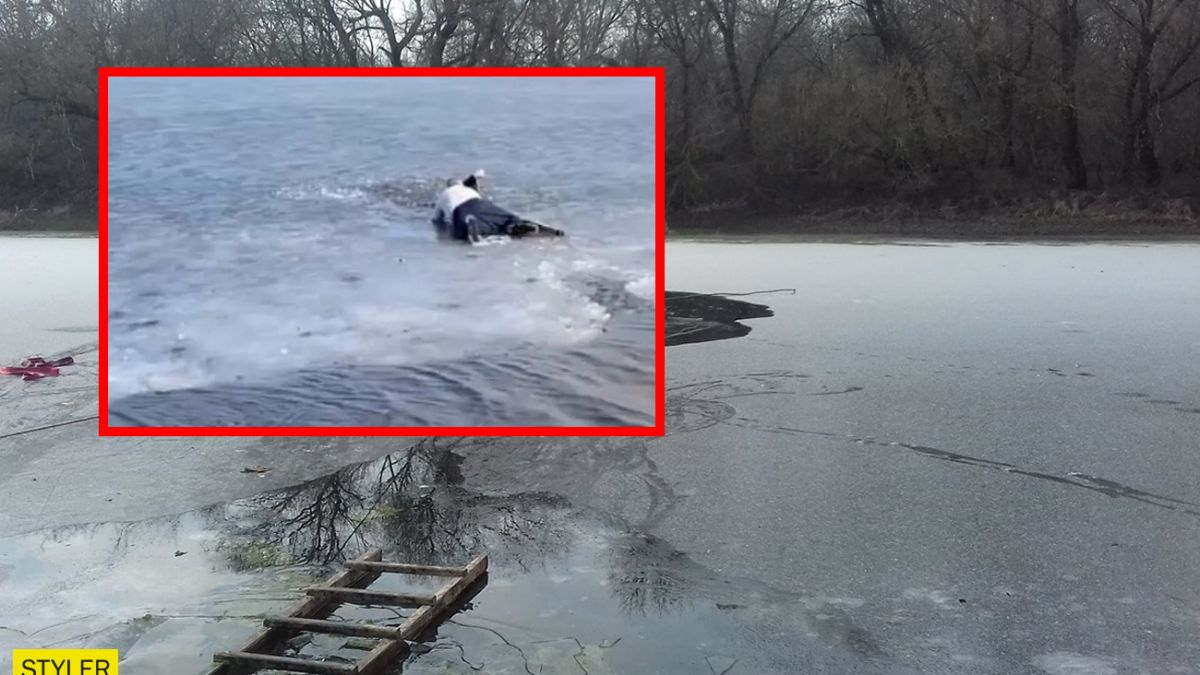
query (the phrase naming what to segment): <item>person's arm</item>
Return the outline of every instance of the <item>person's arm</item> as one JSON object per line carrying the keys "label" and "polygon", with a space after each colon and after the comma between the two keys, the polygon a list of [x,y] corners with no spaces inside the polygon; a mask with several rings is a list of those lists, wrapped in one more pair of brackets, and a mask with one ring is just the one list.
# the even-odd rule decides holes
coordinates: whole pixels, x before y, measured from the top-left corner
{"label": "person's arm", "polygon": [[483,239],[479,232],[478,219],[473,215],[468,215],[465,220],[467,228],[467,237],[469,242],[473,244],[478,243]]}
{"label": "person's arm", "polygon": [[432,222],[441,229],[445,229],[450,222],[451,216],[448,212],[448,200],[446,190],[439,194],[435,203],[435,213]]}

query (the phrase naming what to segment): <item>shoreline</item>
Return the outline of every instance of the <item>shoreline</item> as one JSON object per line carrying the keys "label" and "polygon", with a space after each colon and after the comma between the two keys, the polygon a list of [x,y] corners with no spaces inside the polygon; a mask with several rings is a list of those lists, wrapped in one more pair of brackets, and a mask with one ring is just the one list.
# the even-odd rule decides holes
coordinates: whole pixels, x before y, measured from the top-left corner
{"label": "shoreline", "polygon": [[871,215],[865,207],[855,214],[835,211],[804,213],[755,213],[740,209],[728,209],[667,215],[667,239],[718,236],[821,238],[863,237],[924,239],[953,241],[994,240],[1028,241],[1052,239],[1069,241],[1200,240],[1200,218],[1147,213],[1055,215],[1026,215],[987,213],[945,216],[933,213],[895,217],[887,214]]}
{"label": "shoreline", "polygon": [[8,229],[0,228],[0,239],[100,239],[100,231],[96,229],[57,229]]}
{"label": "shoreline", "polygon": [[0,238],[78,238],[99,239],[99,230],[57,230],[53,229],[39,230],[7,230],[0,227]]}
{"label": "shoreline", "polygon": [[1200,232],[1192,234],[1134,235],[1102,234],[1077,235],[1061,234],[979,236],[881,233],[877,232],[822,232],[808,231],[792,233],[782,232],[753,232],[710,230],[673,230],[665,236],[666,243],[783,244],[842,244],[846,245],[945,246],[956,244],[978,244],[994,246],[1023,245],[1057,246],[1095,244],[1133,245],[1170,244],[1200,244]]}
{"label": "shoreline", "polygon": [[99,213],[65,211],[61,206],[46,210],[22,211],[14,212],[0,209],[0,235],[31,233],[40,234],[99,234]]}

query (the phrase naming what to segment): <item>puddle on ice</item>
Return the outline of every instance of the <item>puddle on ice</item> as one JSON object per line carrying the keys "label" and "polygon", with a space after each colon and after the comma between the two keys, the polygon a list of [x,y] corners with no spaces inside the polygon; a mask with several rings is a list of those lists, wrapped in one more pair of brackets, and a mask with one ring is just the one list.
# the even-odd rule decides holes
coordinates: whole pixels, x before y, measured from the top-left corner
{"label": "puddle on ice", "polygon": [[[535,492],[498,496],[469,492],[461,486],[456,456],[428,440],[408,450],[286,489],[170,517],[130,523],[104,523],[28,533],[0,541],[0,654],[16,647],[115,647],[121,651],[123,673],[201,673],[210,665],[212,652],[239,648],[260,626],[262,615],[285,612],[303,596],[299,588],[327,577],[342,561],[376,545],[384,549],[385,559],[434,564],[462,564],[478,551],[491,557],[490,581],[463,611],[439,628],[433,640],[416,646],[403,669],[412,673],[672,673],[723,672],[736,663],[754,673],[773,670],[765,641],[779,642],[771,593],[753,584],[717,576],[652,538],[619,530],[571,508],[558,497]],[[364,654],[354,638],[321,636],[293,640],[290,653],[331,660],[356,660]],[[335,617],[398,624],[410,610],[344,606]],[[432,588],[445,580],[384,575],[373,589]]]}

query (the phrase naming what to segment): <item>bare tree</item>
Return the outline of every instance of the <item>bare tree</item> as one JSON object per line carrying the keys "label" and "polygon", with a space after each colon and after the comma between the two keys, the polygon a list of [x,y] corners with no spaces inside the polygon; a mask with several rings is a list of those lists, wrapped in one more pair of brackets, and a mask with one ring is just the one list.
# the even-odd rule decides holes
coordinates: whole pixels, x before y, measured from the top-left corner
{"label": "bare tree", "polygon": [[[721,37],[730,84],[737,134],[737,147],[747,158],[754,155],[753,129],[753,107],[761,89],[768,64],[782,46],[796,34],[824,5],[819,5],[817,0],[704,0]],[[744,36],[753,39],[755,44],[743,44]]]}
{"label": "bare tree", "polygon": [[[1161,105],[1183,94],[1199,80],[1200,76],[1176,83],[1176,78],[1200,47],[1200,27],[1194,2],[1190,12],[1184,9],[1184,0],[1106,0],[1105,4],[1129,38],[1126,78],[1122,106],[1124,126],[1121,161],[1121,178],[1126,182],[1133,182],[1135,157],[1146,185],[1155,186],[1161,182],[1162,174],[1155,146],[1155,135],[1151,119]],[[1159,49],[1168,26],[1173,29],[1168,36],[1166,49]]]}
{"label": "bare tree", "polygon": [[433,36],[429,48],[429,64],[438,67],[445,65],[446,47],[460,24],[461,18],[459,0],[440,0],[435,9],[435,18],[431,31]]}
{"label": "bare tree", "polygon": [[[109,65],[563,65],[666,65],[667,193],[672,209],[742,201],[752,194],[777,205],[786,197],[838,195],[972,201],[989,180],[1027,194],[1061,182],[1074,190],[1096,185],[1183,191],[1200,171],[1200,3],[1193,0],[2,0],[0,9],[0,208],[22,208],[58,202],[95,208],[98,67]],[[798,179],[821,182],[806,191],[795,188]]]}
{"label": "bare tree", "polygon": [[[422,0],[413,0],[413,6],[402,20],[397,17],[401,10],[393,8],[392,0],[359,0],[353,4],[353,11],[358,13],[351,16],[354,33],[365,33],[369,39],[372,32],[381,30],[386,38],[386,45],[376,48],[386,59],[388,65],[398,67],[404,65],[404,53],[423,28],[424,12]],[[402,22],[401,33],[398,26]]]}

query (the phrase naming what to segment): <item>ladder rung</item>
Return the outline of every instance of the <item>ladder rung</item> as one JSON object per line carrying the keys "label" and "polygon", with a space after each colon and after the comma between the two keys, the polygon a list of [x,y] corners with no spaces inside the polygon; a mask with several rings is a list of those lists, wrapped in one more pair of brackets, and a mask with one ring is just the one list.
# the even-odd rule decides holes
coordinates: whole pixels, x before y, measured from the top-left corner
{"label": "ladder rung", "polygon": [[417,607],[433,603],[434,597],[428,594],[417,594],[325,586],[311,586],[304,589],[308,595],[331,595],[344,602],[359,604],[369,604],[411,606]]}
{"label": "ladder rung", "polygon": [[264,620],[264,626],[308,631],[319,633],[347,635],[384,639],[399,639],[398,629],[368,624],[361,624],[344,621],[334,621],[281,616],[271,616]]}
{"label": "ladder rung", "polygon": [[[292,616],[312,618],[324,618],[333,613],[339,604],[335,598],[325,595],[309,598],[298,605],[291,612]],[[240,653],[258,653],[275,651],[279,648],[282,638],[288,635],[288,630],[269,628],[261,631],[242,646]],[[378,578],[378,574],[360,570],[344,569],[329,579],[326,584],[330,586],[365,586]],[[214,657],[215,664],[206,675],[241,675],[256,666],[245,661],[222,661]],[[377,561],[382,559],[382,549],[372,548],[356,560],[372,560]],[[234,667],[238,663],[243,667]]]}
{"label": "ladder rung", "polygon": [[487,571],[488,557],[481,555],[472,560],[466,567],[466,572],[464,576],[440,589],[435,596],[433,603],[422,607],[413,612],[399,628],[401,636],[406,640],[414,640],[436,620],[438,615],[464,591],[479,579]]}
{"label": "ladder rung", "polygon": [[355,665],[341,664],[273,655],[248,652],[217,652],[214,656],[214,661],[245,663],[253,664],[260,668],[265,667],[274,667],[285,670],[313,673],[321,675],[354,675],[358,673],[358,669]]}
{"label": "ladder rung", "polygon": [[358,662],[357,667],[362,675],[376,675],[389,671],[389,667],[402,657],[409,647],[406,641],[397,639],[383,642],[377,646],[363,659]]}
{"label": "ladder rung", "polygon": [[435,576],[462,576],[465,572],[465,567],[454,567],[371,561],[351,560],[344,563],[345,567],[350,569],[403,574]]}
{"label": "ladder rung", "polygon": [[[309,599],[292,610],[292,615],[267,616],[263,622],[266,628],[244,646],[241,651],[224,651],[213,654],[215,665],[208,675],[244,675],[260,669],[314,673],[321,675],[380,675],[391,670],[409,647],[407,640],[416,638],[438,621],[448,608],[455,606],[466,590],[486,575],[488,556],[478,556],[462,567],[383,563],[380,549],[373,549],[355,560],[347,562],[344,570],[330,578],[325,584],[304,587]],[[355,636],[379,640],[370,653],[356,664],[341,663],[275,655],[285,638],[299,631]],[[343,603],[417,607],[400,627],[392,627],[326,619]],[[432,594],[426,594],[373,590],[364,587],[387,572],[417,575],[444,576],[454,578]]]}

